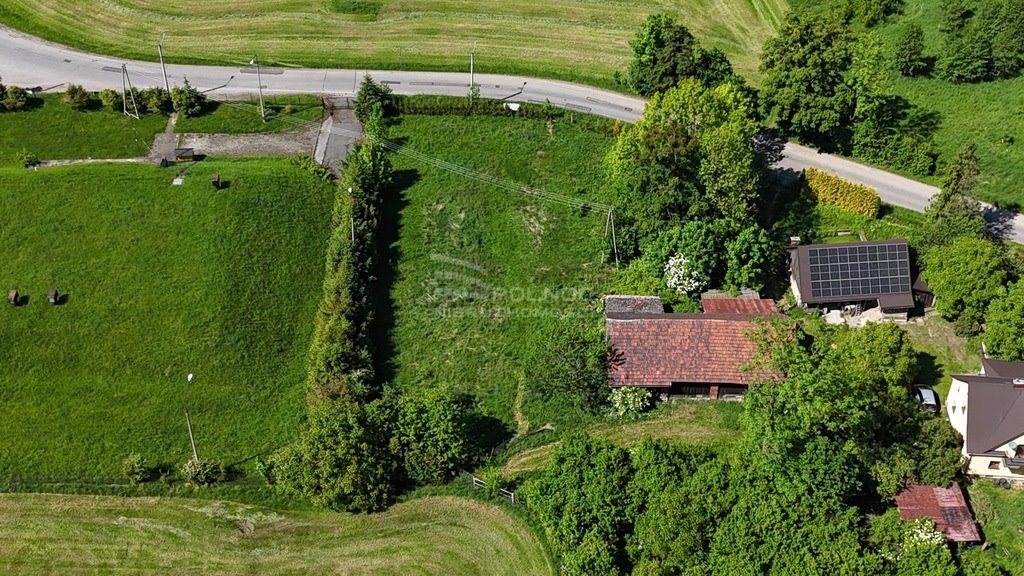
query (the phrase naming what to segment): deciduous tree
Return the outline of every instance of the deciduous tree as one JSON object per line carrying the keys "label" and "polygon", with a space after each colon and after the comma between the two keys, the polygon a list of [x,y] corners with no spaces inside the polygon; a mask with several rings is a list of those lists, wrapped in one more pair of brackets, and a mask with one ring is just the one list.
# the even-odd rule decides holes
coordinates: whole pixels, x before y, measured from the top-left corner
{"label": "deciduous tree", "polygon": [[991,301],[1004,296],[1006,275],[1000,251],[995,245],[984,239],[960,236],[947,245],[935,247],[926,252],[924,259],[925,264],[924,277],[936,296],[936,307],[942,316],[948,320],[959,320],[958,331],[965,334],[977,333]]}
{"label": "deciduous tree", "polygon": [[763,114],[767,120],[776,124],[786,132],[823,147],[833,146],[852,119],[855,99],[846,77],[851,63],[851,50],[852,36],[845,22],[833,14],[808,13],[789,17],[777,36],[766,43],[761,55],[761,70],[764,74],[761,102]]}
{"label": "deciduous tree", "polygon": [[983,339],[989,352],[996,357],[1008,360],[1024,360],[1024,281],[1019,281],[1010,287],[1005,295],[993,300],[986,315],[986,324]]}

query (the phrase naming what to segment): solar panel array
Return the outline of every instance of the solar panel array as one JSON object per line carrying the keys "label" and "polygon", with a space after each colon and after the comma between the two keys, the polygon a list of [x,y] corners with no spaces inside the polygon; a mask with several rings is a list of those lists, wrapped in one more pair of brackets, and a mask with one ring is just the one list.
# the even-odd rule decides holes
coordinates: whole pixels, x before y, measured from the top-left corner
{"label": "solar panel array", "polygon": [[908,246],[903,243],[876,245],[858,245],[812,248],[808,249],[808,263],[812,298],[859,297],[873,298],[888,294],[910,293],[911,287]]}

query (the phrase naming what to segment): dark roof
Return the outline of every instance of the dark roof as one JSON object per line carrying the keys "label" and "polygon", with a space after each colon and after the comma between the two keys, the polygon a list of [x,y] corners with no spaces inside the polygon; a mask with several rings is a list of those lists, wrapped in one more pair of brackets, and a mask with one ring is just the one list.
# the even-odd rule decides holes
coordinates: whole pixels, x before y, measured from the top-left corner
{"label": "dark roof", "polygon": [[798,246],[791,253],[791,271],[798,284],[802,303],[814,304],[818,303],[849,302],[877,299],[883,309],[908,309],[912,307],[909,247],[905,240],[878,241]]}
{"label": "dark roof", "polygon": [[948,540],[955,542],[979,542],[981,539],[972,515],[966,503],[961,487],[955,482],[948,488],[932,486],[912,485],[895,497],[901,519],[907,521],[925,517],[930,518],[936,525],[937,529],[945,534]]}
{"label": "dark roof", "polygon": [[966,440],[966,449],[969,454],[979,454],[991,451],[1011,440],[1024,434],[1024,380],[1001,377],[969,375],[956,375],[952,377],[968,384],[968,402]]}
{"label": "dark roof", "polygon": [[985,376],[1004,378],[1024,378],[1024,362],[1008,361],[982,357],[982,369]]}
{"label": "dark roof", "polygon": [[923,276],[919,273],[916,278],[912,286],[912,291],[928,294],[934,295],[933,291],[923,278]]}
{"label": "dark roof", "polygon": [[710,296],[704,295],[701,300],[702,308],[706,313],[760,314],[772,314],[778,312],[775,302],[769,299],[754,298],[748,297],[724,297],[717,295]]}
{"label": "dark roof", "polygon": [[664,307],[659,297],[655,296],[608,295],[604,297],[605,310],[606,314],[611,313],[664,313]]}
{"label": "dark roof", "polygon": [[607,334],[609,345],[609,369],[610,383],[615,386],[669,387],[672,383],[747,384],[773,376],[762,371],[744,370],[757,353],[757,347],[747,336],[754,327],[753,320],[762,315],[750,314],[606,314]]}

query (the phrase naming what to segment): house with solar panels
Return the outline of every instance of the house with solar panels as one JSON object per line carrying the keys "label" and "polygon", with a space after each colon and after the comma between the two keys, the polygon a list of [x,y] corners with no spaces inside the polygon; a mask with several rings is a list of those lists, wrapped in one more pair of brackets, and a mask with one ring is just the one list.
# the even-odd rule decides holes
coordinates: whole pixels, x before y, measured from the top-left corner
{"label": "house with solar panels", "polygon": [[848,315],[858,315],[868,310],[879,309],[879,319],[906,320],[908,314],[915,306],[911,273],[909,244],[904,240],[867,241],[836,244],[800,245],[797,237],[790,243],[791,288],[798,304],[804,307],[822,308],[825,312],[839,310]]}

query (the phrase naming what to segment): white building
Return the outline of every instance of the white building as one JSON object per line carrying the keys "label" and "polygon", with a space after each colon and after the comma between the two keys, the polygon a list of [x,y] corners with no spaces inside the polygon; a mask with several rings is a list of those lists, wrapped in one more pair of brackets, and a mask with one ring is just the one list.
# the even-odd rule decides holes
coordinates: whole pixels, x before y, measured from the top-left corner
{"label": "white building", "polygon": [[969,474],[985,477],[1024,481],[1024,362],[1012,362],[983,358],[981,375],[957,375],[952,377],[952,385],[946,401],[946,408],[950,423],[964,438],[963,453],[967,459]]}

